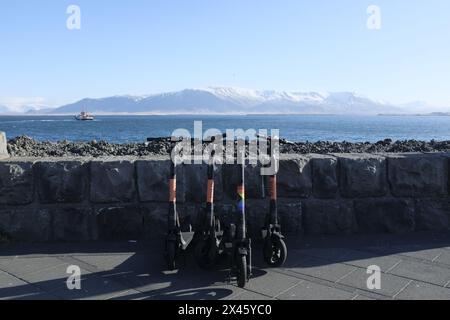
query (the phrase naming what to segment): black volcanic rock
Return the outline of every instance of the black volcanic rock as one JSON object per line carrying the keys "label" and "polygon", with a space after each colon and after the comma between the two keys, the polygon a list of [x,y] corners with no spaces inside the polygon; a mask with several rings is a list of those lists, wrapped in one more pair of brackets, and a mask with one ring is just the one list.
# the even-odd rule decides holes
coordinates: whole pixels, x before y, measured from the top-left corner
{"label": "black volcanic rock", "polygon": [[[170,140],[167,138],[156,138],[144,143],[132,143],[116,144],[103,141],[79,142],[72,142],[67,140],[56,142],[42,141],[38,141],[26,136],[21,136],[9,140],[7,148],[11,157],[92,157],[115,156],[136,156],[167,155],[170,150]],[[388,139],[374,143],[366,142],[332,142],[328,141],[308,142],[288,142],[284,140],[280,140],[280,152],[286,154],[308,154],[312,153],[319,154],[342,153],[400,153],[423,152],[450,152],[450,140],[446,141],[429,141],[407,140],[394,142]]]}

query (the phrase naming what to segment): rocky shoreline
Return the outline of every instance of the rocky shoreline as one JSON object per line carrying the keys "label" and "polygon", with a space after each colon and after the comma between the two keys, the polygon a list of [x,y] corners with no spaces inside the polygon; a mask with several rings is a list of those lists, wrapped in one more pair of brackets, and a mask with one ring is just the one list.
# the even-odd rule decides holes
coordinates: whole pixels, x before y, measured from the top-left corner
{"label": "rocky shoreline", "polygon": [[[55,142],[43,141],[38,141],[26,136],[21,136],[8,140],[7,148],[11,157],[92,157],[115,156],[136,156],[167,155],[170,149],[170,142],[168,138],[158,138],[146,143],[136,143],[116,144],[103,141],[80,142],[64,141]],[[359,143],[345,142],[330,142],[326,141],[310,142],[288,142],[284,140],[280,142],[280,152],[286,154],[290,153],[303,154],[314,153],[318,154],[341,153],[393,153],[416,152],[450,152],[450,140],[446,141],[422,141],[414,140],[394,141],[387,139],[376,143],[364,142]]]}

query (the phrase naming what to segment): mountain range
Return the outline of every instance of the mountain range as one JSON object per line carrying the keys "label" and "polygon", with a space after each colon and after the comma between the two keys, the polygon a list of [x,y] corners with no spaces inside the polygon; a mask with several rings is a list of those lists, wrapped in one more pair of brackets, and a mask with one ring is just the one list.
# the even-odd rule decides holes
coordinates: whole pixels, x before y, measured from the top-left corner
{"label": "mountain range", "polygon": [[[351,92],[336,92],[330,93],[306,92],[265,91],[224,87],[210,87],[202,89],[188,89],[181,91],[142,96],[116,96],[97,99],[88,98],[56,108],[43,108],[37,109],[29,108],[26,114],[47,114],[51,115],[68,114],[76,114],[83,110],[96,114],[346,114],[363,115],[408,113],[417,112],[417,107],[427,105],[423,103],[413,103],[402,105],[395,105],[387,102],[374,100]],[[0,113],[6,113],[8,108],[0,107]],[[435,111],[431,109],[427,112]]]}

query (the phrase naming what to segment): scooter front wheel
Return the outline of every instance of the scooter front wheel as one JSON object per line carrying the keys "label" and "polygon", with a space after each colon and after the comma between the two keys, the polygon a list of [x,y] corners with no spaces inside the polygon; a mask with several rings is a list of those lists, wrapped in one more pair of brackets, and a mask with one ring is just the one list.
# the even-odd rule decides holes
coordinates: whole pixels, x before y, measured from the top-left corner
{"label": "scooter front wheel", "polygon": [[286,244],[283,239],[277,237],[277,238],[273,239],[269,239],[265,242],[264,249],[264,260],[269,266],[274,267],[279,267],[283,265],[286,261],[287,257],[287,248]]}
{"label": "scooter front wheel", "polygon": [[244,288],[246,284],[248,278],[247,273],[247,260],[245,255],[240,255],[237,260],[237,283],[240,288]]}

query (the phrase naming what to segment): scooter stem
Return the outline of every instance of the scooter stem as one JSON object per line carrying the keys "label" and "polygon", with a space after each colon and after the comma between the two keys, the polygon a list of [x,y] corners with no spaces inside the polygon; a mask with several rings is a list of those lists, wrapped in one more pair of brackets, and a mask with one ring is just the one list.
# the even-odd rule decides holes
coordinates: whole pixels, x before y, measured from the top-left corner
{"label": "scooter stem", "polygon": [[246,157],[242,156],[242,162],[243,163],[239,164],[240,168],[240,174],[239,181],[237,189],[238,197],[239,197],[238,210],[240,214],[239,213],[238,222],[239,230],[238,239],[240,240],[244,240],[246,236],[246,221],[245,217],[246,213],[246,205],[245,182],[245,158]]}
{"label": "scooter stem", "polygon": [[212,150],[211,157],[209,161],[208,170],[208,175],[207,196],[207,209],[210,216],[209,226],[212,230],[213,229],[215,224],[214,217],[214,191],[215,183],[214,178],[215,164],[214,160],[215,154],[215,150]]}

